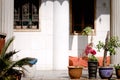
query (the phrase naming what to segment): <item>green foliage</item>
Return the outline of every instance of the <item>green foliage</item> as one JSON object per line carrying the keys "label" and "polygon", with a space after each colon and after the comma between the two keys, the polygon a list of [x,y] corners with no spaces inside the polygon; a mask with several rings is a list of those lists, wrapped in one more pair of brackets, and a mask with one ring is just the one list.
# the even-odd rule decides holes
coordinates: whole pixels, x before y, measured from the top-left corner
{"label": "green foliage", "polygon": [[14,39],[14,37],[11,37],[11,38],[7,40],[7,41],[2,49],[0,57],[1,57],[2,59],[5,54],[8,48],[13,41]]}
{"label": "green foliage", "polygon": [[33,65],[33,63],[31,61],[35,60],[36,62],[36,59],[35,58],[27,57],[21,59],[17,61],[14,61],[10,58],[13,57],[14,54],[18,53],[18,51],[13,50],[9,52],[6,52],[11,43],[13,42],[14,38],[15,37],[10,37],[12,38],[8,39],[6,43],[5,44],[5,45],[2,50],[0,57],[0,80],[11,80],[11,77],[15,76],[14,77],[17,75],[23,74],[24,72],[18,69],[16,69],[16,67],[21,68],[27,70],[22,66],[27,65],[31,66],[30,67],[35,64],[36,63],[35,61]]}
{"label": "green foliage", "polygon": [[116,52],[115,49],[119,47],[120,47],[120,43],[118,37],[113,36],[113,37],[110,38],[108,42],[107,49],[110,53],[110,55],[114,54],[114,56]]}
{"label": "green foliage", "polygon": [[114,37],[110,37],[110,40],[109,38],[106,44],[106,48],[105,45],[103,42],[99,41],[97,45],[96,46],[99,52],[100,52],[101,49],[105,49],[104,50],[109,52],[111,56],[112,55],[115,55],[116,53],[115,49],[119,47],[120,47],[120,42],[117,36],[112,36]]}
{"label": "green foliage", "polygon": [[87,27],[83,29],[82,34],[83,35],[87,35],[87,36],[91,34],[92,32],[92,28],[88,26]]}
{"label": "green foliage", "polygon": [[96,45],[99,52],[101,52],[99,51],[103,48],[104,49],[105,44],[103,42],[99,41],[97,45]]}
{"label": "green foliage", "polygon": [[94,55],[90,55],[92,56],[88,57],[88,61],[98,61],[98,60]]}
{"label": "green foliage", "polygon": [[120,69],[120,65],[118,64],[116,65],[114,65],[115,70],[116,69]]}

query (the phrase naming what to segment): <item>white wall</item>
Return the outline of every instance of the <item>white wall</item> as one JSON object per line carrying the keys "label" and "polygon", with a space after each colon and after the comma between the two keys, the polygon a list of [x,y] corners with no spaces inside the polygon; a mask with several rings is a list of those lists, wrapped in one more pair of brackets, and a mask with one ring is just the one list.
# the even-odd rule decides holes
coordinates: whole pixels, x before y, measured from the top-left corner
{"label": "white wall", "polygon": [[[14,32],[15,38],[16,36],[14,43],[14,49],[19,50],[21,50],[20,51],[15,58],[19,59],[19,58],[27,56],[36,57],[38,60],[37,64],[35,65],[35,69],[38,70],[53,70],[51,69],[58,70],[67,69],[68,63],[68,56],[73,55],[71,56],[76,56],[82,52],[83,48],[83,46],[84,48],[87,41],[88,44],[89,40],[87,40],[84,42],[83,42],[79,39],[83,37],[75,35],[69,35],[69,1],[65,0],[42,0],[42,2],[39,13],[40,25],[39,23],[40,31],[36,32]],[[95,45],[99,40],[100,40],[104,41],[106,34],[107,30],[109,30],[110,24],[110,8],[109,4],[110,0],[97,0],[96,3],[96,18],[95,22],[96,30],[96,34],[93,40]],[[97,53],[97,56],[102,56],[102,53]],[[84,38],[83,40],[85,41]],[[89,38],[90,40],[90,37]]]}
{"label": "white wall", "polygon": [[47,1],[43,0],[39,10],[39,14],[40,24],[39,22],[40,31],[36,32],[14,32],[14,34],[16,37],[14,43],[14,48],[21,51],[19,53],[17,56],[19,58],[27,56],[35,57],[39,60],[38,61],[36,65],[36,69],[39,70],[49,70],[53,69],[53,1]]}
{"label": "white wall", "polygon": [[40,7],[39,16],[40,21],[39,28],[40,26],[40,31],[36,32],[14,32],[14,34],[16,37],[14,43],[14,49],[20,50],[20,51],[16,57],[17,58],[25,57],[26,56],[35,57],[39,60],[38,61],[36,65],[36,69],[39,70],[53,70],[51,69],[57,70],[66,69],[68,65],[68,46],[69,28],[69,5],[67,0],[63,1],[59,0],[59,1],[46,0],[42,0],[42,3]]}

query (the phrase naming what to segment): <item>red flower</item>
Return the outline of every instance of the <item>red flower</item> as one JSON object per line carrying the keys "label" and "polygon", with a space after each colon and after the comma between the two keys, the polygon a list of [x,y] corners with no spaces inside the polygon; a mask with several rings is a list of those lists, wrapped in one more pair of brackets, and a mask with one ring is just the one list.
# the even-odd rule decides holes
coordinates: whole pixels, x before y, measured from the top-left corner
{"label": "red flower", "polygon": [[86,55],[91,54],[95,55],[96,53],[96,51],[92,48],[93,44],[91,43],[87,45],[85,49],[85,53]]}
{"label": "red flower", "polygon": [[97,52],[93,49],[91,49],[90,52],[91,54],[95,55],[96,53]]}

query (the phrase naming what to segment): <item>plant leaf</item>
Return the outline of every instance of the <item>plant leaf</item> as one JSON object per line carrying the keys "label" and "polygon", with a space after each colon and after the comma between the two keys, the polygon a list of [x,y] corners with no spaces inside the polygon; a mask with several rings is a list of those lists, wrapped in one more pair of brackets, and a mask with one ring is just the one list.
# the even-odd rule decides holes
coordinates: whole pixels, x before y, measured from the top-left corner
{"label": "plant leaf", "polygon": [[13,37],[9,38],[2,49],[0,57],[3,57],[11,43],[12,43],[14,39],[14,35]]}

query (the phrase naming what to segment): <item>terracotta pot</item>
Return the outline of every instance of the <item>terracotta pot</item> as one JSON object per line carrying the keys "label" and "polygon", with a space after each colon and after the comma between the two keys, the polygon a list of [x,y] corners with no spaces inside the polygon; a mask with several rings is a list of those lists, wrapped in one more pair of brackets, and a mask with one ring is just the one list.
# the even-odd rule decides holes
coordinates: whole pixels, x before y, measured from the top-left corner
{"label": "terracotta pot", "polygon": [[110,79],[112,76],[113,72],[113,68],[111,67],[100,67],[99,70],[99,74],[102,79]]}
{"label": "terracotta pot", "polygon": [[82,71],[83,67],[79,66],[69,66],[68,69],[69,77],[72,79],[80,79],[81,75],[82,75]]}
{"label": "terracotta pot", "polygon": [[117,79],[120,79],[120,69],[115,69]]}

